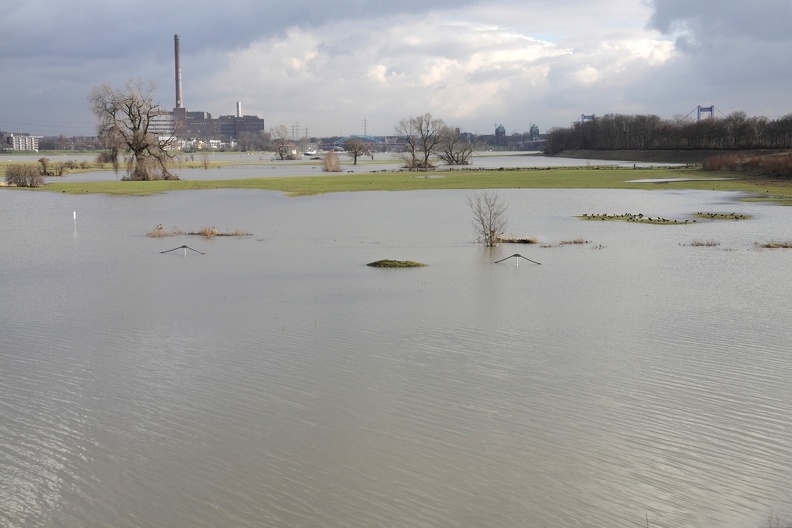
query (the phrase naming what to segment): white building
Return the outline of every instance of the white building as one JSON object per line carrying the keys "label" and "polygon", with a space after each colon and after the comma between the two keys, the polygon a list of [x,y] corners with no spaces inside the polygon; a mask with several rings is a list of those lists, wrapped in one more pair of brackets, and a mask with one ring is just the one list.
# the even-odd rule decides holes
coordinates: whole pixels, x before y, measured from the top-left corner
{"label": "white building", "polygon": [[175,127],[175,123],[173,114],[169,112],[164,112],[152,117],[149,123],[149,127],[148,131],[157,136],[163,136],[170,137],[174,135]]}
{"label": "white building", "polygon": [[39,140],[43,138],[43,136],[34,136],[27,134],[5,134],[3,138],[6,148],[10,148],[11,150],[28,151],[39,151]]}

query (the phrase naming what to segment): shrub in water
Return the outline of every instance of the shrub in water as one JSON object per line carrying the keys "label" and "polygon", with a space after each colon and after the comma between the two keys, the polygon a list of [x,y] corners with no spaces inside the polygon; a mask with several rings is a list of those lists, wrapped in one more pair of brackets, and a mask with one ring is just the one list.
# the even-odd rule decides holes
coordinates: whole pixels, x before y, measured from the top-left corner
{"label": "shrub in water", "polygon": [[324,156],[323,170],[327,172],[340,172],[343,170],[338,156],[335,152],[331,151]]}

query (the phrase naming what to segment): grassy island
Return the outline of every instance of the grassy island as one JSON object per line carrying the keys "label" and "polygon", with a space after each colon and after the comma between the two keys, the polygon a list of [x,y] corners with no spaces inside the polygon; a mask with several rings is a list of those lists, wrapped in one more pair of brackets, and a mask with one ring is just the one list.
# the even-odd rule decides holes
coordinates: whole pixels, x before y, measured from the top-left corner
{"label": "grassy island", "polygon": [[380,268],[402,268],[423,267],[427,265],[419,262],[411,261],[405,261],[386,259],[373,262],[367,264],[368,266]]}
{"label": "grassy island", "polygon": [[654,217],[650,217],[643,214],[633,214],[629,213],[621,214],[589,214],[585,213],[577,218],[589,221],[620,221],[647,224],[674,225],[684,225],[690,222],[696,223],[696,220],[682,219],[670,219],[660,216]]}

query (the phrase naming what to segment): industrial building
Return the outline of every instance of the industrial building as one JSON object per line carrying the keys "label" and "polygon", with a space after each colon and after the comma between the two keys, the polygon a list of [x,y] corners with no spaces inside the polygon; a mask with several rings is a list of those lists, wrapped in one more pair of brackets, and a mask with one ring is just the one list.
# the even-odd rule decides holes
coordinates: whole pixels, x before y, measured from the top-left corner
{"label": "industrial building", "polygon": [[153,124],[158,135],[172,135],[178,139],[183,140],[190,139],[232,141],[238,140],[241,134],[246,133],[260,134],[265,130],[264,120],[256,116],[242,114],[242,102],[236,102],[236,113],[232,115],[227,115],[214,118],[208,112],[198,111],[188,111],[184,105],[182,85],[180,46],[180,39],[177,33],[174,38],[175,74],[175,92],[176,104],[172,112],[158,116]]}

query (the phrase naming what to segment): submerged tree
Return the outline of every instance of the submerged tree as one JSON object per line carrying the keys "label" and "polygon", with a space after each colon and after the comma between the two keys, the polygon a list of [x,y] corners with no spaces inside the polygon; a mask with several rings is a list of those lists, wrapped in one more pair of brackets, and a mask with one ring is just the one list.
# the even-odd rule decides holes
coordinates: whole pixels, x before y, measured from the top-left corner
{"label": "submerged tree", "polygon": [[347,153],[353,160],[353,165],[356,165],[358,157],[365,155],[369,150],[369,143],[360,138],[352,138],[343,143],[343,148]]}
{"label": "submerged tree", "polygon": [[162,139],[150,130],[158,117],[166,114],[153,99],[156,84],[152,83],[144,87],[140,81],[129,81],[123,90],[113,88],[106,84],[94,88],[89,96],[90,108],[99,121],[98,134],[103,146],[109,150],[109,158],[117,172],[119,167],[119,158],[122,154],[129,153],[127,160],[127,178],[131,180],[145,181],[157,179],[179,179],[168,171],[168,165],[173,156],[169,150],[173,143],[174,136]]}
{"label": "submerged tree", "polygon": [[285,125],[278,125],[270,130],[271,144],[274,151],[280,160],[295,159],[295,155],[293,154],[294,146],[289,136],[289,128]]}
{"label": "submerged tree", "polygon": [[497,193],[486,190],[467,197],[467,203],[473,214],[473,218],[472,223],[477,236],[477,240],[490,247],[496,245],[503,234],[504,234],[508,224],[506,217],[506,211],[508,207],[505,203],[501,201]]}
{"label": "submerged tree", "polygon": [[470,159],[475,149],[475,143],[470,140],[470,135],[461,133],[459,128],[455,128],[444,126],[440,133],[441,139],[438,157],[449,165],[466,165],[470,164]]}
{"label": "submerged tree", "polygon": [[401,136],[405,143],[405,149],[400,153],[408,169],[428,169],[433,167],[432,158],[437,155],[442,143],[443,137],[442,133],[446,126],[442,120],[433,118],[431,112],[402,120],[395,128],[396,135]]}
{"label": "submerged tree", "polygon": [[324,155],[323,166],[323,170],[326,172],[340,172],[343,170],[338,156],[334,151],[329,151]]}

